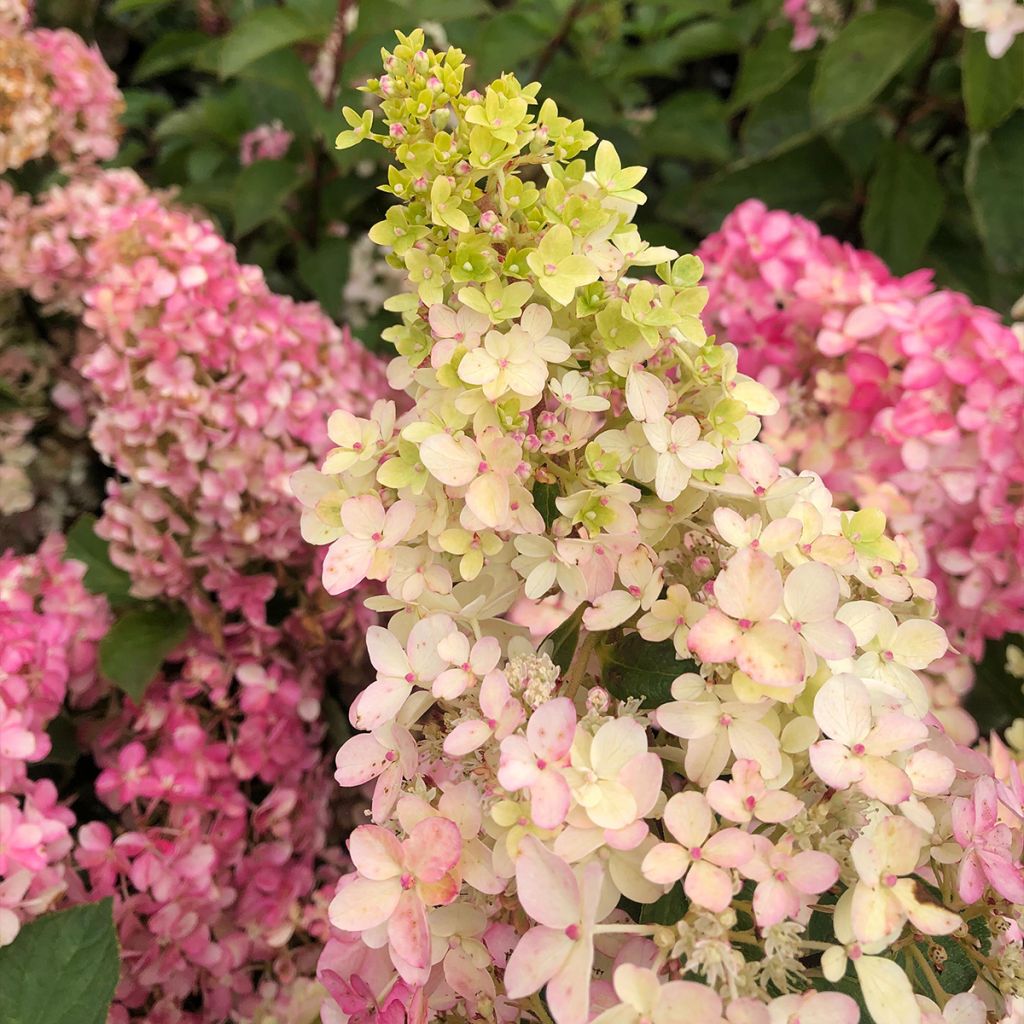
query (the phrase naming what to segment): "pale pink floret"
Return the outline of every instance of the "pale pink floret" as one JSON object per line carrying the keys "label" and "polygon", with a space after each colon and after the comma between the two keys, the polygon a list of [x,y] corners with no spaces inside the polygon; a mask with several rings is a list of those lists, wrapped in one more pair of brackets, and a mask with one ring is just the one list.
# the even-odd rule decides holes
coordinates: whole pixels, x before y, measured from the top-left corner
{"label": "pale pink floret", "polygon": [[521,704],[512,697],[507,678],[504,672],[496,670],[486,674],[480,685],[479,704],[483,717],[478,719],[472,718],[463,720],[454,727],[444,741],[444,751],[451,757],[462,757],[486,743],[492,736],[500,742],[512,733],[524,721],[525,713]]}
{"label": "pale pink floret", "polygon": [[813,896],[817,896],[835,884],[839,876],[839,866],[830,855],[812,850],[794,850],[795,837],[788,833],[774,846],[765,836],[753,835],[754,855],[739,869],[744,876],[757,882],[753,898],[753,910],[758,926],[765,929],[785,919],[798,920]]}
{"label": "pale pink floret", "polygon": [[361,733],[350,738],[337,752],[334,779],[343,787],[360,786],[376,778],[371,807],[372,820],[379,824],[388,818],[399,795],[402,780],[413,778],[418,762],[418,754],[415,741],[407,729],[394,723],[385,723],[370,733]]}
{"label": "pale pink floret", "polygon": [[331,544],[324,562],[323,573],[324,586],[328,593],[338,595],[350,590],[366,579],[384,579],[390,568],[393,549],[405,539],[416,513],[415,505],[399,499],[386,511],[377,495],[362,495],[348,500],[341,506],[341,517],[346,533]]}
{"label": "pale pink floret", "polygon": [[768,789],[763,779],[758,763],[748,759],[738,759],[732,767],[731,780],[717,779],[708,786],[706,793],[707,800],[714,811],[730,821],[745,824],[755,818],[763,823],[778,823],[787,821],[797,815],[803,808],[803,802],[793,794],[781,789]]}
{"label": "pale pink floret", "polygon": [[386,924],[389,947],[396,969],[410,983],[425,982],[430,966],[430,935],[426,908],[449,904],[457,897],[460,886],[458,867],[462,848],[462,838],[455,823],[445,818],[429,817],[417,824],[403,843],[392,832],[375,825],[359,826],[349,839],[349,852],[358,873],[341,885],[329,908],[333,925],[343,931],[362,932]]}
{"label": "pale pink floret", "polygon": [[816,695],[814,705],[815,720],[828,738],[815,743],[810,749],[811,764],[821,779],[835,789],[844,790],[856,785],[868,796],[895,805],[909,799],[914,788],[907,773],[890,759],[893,755],[915,748],[928,738],[928,728],[923,722],[898,712],[886,712],[875,723],[869,692],[863,682],[856,676],[844,674],[831,678]]}
{"label": "pale pink floret", "polygon": [[722,1000],[711,988],[691,981],[662,981],[654,970],[629,963],[624,963],[616,968],[614,976],[614,991],[620,1002],[594,1018],[592,1024],[692,1024],[719,1024],[723,1016]]}
{"label": "pale pink floret", "polygon": [[508,736],[502,741],[498,780],[505,789],[511,792],[526,788],[530,793],[532,819],[542,828],[555,828],[564,821],[572,800],[564,769],[568,764],[576,727],[576,713],[571,701],[562,697],[547,702],[536,709],[527,724],[525,737],[519,734]]}
{"label": "pale pink floret", "polygon": [[804,657],[800,642],[791,627],[773,617],[780,608],[783,598],[783,581],[770,556],[752,547],[744,547],[731,557],[726,567],[715,580],[714,592],[718,607],[712,609],[689,630],[688,646],[704,663],[719,664],[733,662],[753,680],[771,687],[789,687],[801,684],[805,676]]}
{"label": "pale pink floret", "polygon": [[510,999],[520,999],[546,986],[546,998],[557,1024],[586,1024],[589,1012],[591,977],[594,957],[593,927],[612,908],[602,905],[603,870],[593,861],[576,872],[532,837],[525,837],[516,864],[516,882],[519,903],[537,924],[522,936],[509,958],[504,977],[505,990]]}
{"label": "pale pink floret", "polygon": [[719,912],[728,907],[734,892],[734,882],[730,870],[745,864],[753,854],[753,843],[750,835],[738,829],[731,828],[712,833],[715,826],[713,815],[705,797],[700,793],[691,791],[673,796],[665,806],[664,823],[667,831],[677,842],[661,842],[645,856],[641,869],[645,877],[659,884],[670,885],[685,877],[684,891],[692,901],[712,911]]}
{"label": "pale pink floret", "polygon": [[971,797],[958,797],[953,804],[954,836],[965,852],[959,868],[958,888],[961,898],[968,904],[975,904],[981,899],[987,884],[999,895],[1015,904],[1024,904],[1024,872],[1021,867],[1022,833],[1019,827],[1013,828],[998,820],[999,800],[995,780],[987,776],[976,780]]}

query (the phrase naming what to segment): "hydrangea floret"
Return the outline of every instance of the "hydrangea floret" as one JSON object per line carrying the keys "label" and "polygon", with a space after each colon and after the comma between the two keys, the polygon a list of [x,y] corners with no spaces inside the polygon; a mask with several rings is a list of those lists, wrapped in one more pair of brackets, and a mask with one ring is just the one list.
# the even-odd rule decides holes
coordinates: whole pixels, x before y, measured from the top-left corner
{"label": "hydrangea floret", "polygon": [[[391,618],[368,638],[377,678],[350,711],[357,734],[337,755],[343,786],[376,780],[371,818],[349,840],[355,870],[341,880],[330,910],[333,929],[318,972],[331,997],[322,1018],[332,1024],[354,1020],[612,1022],[858,1020],[858,999],[878,1024],[916,1024],[950,1010],[1003,1018],[1023,988],[1019,931],[1021,812],[986,760],[943,733],[918,674],[949,648],[943,629],[931,622],[933,586],[911,576],[880,512],[840,513],[818,475],[784,469],[758,437],[761,417],[779,409],[769,389],[737,371],[737,349],[705,335],[700,260],[645,243],[631,223],[645,170],[622,166],[615,149],[508,74],[481,90],[464,90],[464,54],[427,50],[418,30],[384,53],[384,74],[366,84],[381,113],[348,111],[339,146],[372,140],[395,157],[384,190],[397,201],[373,233],[415,288],[388,301],[402,322],[386,334],[398,349],[388,376],[414,403],[404,415],[382,400],[368,417],[337,415],[325,464],[293,477],[308,537],[329,546],[322,579],[335,595],[375,578],[387,591],[369,604]],[[532,602],[558,598],[576,611],[539,646],[506,614],[526,594]]]}

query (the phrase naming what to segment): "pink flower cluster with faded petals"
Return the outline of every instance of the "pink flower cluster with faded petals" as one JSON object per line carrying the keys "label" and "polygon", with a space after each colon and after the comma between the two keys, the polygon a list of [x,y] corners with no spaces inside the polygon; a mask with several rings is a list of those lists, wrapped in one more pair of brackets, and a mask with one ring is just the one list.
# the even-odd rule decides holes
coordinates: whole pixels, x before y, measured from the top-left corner
{"label": "pink flower cluster with faded petals", "polygon": [[293,133],[284,127],[280,119],[261,125],[244,134],[239,143],[239,162],[244,166],[263,160],[276,160],[282,158],[287,152],[294,137]]}
{"label": "pink flower cluster with faded petals", "polygon": [[218,607],[260,625],[267,602],[279,587],[270,566],[309,567],[311,559],[285,495],[288,477],[326,449],[321,423],[340,401],[361,412],[386,388],[380,363],[317,308],[270,292],[259,268],[239,265],[233,248],[211,226],[150,193],[130,171],[112,171],[51,189],[32,204],[17,196],[0,227],[0,280],[60,309],[80,309],[88,331],[81,341],[78,368],[90,385],[95,409],[89,438],[99,455],[119,476],[110,481],[99,532],[112,543],[112,558],[131,575],[137,596],[181,598],[201,621],[214,614],[207,595],[216,595]]}
{"label": "pink flower cluster with faded petals", "polygon": [[0,946],[13,942],[23,921],[44,913],[70,893],[81,890],[66,861],[73,844],[74,812],[60,802],[55,785],[48,779],[34,776],[31,770],[51,754],[52,742],[46,728],[57,718],[68,698],[84,700],[94,688],[97,643],[111,623],[105,600],[90,595],[81,583],[85,568],[78,563],[63,561],[63,540],[53,535],[31,556],[0,555]]}
{"label": "pink flower cluster with faded petals", "polygon": [[964,295],[933,287],[929,270],[896,278],[878,258],[822,234],[813,222],[750,200],[735,209],[699,249],[707,267],[710,324],[739,348],[741,368],[772,388],[780,400],[780,412],[767,418],[762,435],[793,467],[818,471],[847,508],[871,504],[884,508],[894,528],[912,538],[926,574],[937,584],[940,619],[958,648],[977,659],[987,639],[1024,628],[1024,434],[1024,352],[1016,335],[990,310],[975,306]]}

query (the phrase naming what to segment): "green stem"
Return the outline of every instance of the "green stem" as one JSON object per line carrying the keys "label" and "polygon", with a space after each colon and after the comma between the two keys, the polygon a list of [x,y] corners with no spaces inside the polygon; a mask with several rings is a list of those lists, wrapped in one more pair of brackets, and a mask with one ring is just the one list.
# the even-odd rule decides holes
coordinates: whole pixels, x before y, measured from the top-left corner
{"label": "green stem", "polygon": [[585,632],[581,627],[581,634],[580,639],[566,674],[566,683],[563,695],[571,699],[574,697],[585,676],[590,657],[597,644],[598,634]]}

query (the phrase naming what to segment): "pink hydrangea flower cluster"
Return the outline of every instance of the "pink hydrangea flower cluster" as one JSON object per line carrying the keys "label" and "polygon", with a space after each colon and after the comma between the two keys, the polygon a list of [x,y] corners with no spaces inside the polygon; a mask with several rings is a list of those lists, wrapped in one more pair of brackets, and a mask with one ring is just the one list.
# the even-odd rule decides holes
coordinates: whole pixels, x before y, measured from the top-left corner
{"label": "pink hydrangea flower cluster", "polygon": [[112,894],[124,966],[113,1020],[199,1024],[258,1019],[263,1004],[288,1005],[296,977],[312,978],[318,943],[326,935],[326,905],[330,885],[338,873],[340,853],[332,847],[335,790],[323,760],[322,663],[289,658],[278,631],[246,629],[227,639],[227,651],[217,651],[209,639],[198,635],[189,640],[139,706],[125,701],[93,728],[92,751],[100,770],[94,789],[113,817],[81,826],[73,859],[88,881],[90,898]]}
{"label": "pink hydrangea flower cluster", "polygon": [[[987,756],[960,743],[943,727],[921,675],[950,649],[934,614],[935,586],[920,574],[907,538],[888,536],[882,510],[840,511],[818,474],[783,467],[760,436],[762,418],[780,411],[771,390],[737,368],[738,350],[707,335],[699,316],[707,297],[699,259],[645,243],[633,223],[645,168],[623,166],[612,144],[599,140],[511,75],[465,93],[463,53],[429,51],[419,30],[384,54],[384,75],[367,83],[383,115],[346,109],[342,148],[369,139],[393,155],[388,188],[399,201],[371,231],[416,288],[389,300],[402,317],[389,376],[415,403],[405,414],[383,400],[364,418],[339,409],[326,424],[334,445],[319,470],[294,477],[307,536],[328,548],[322,579],[331,594],[345,594],[369,577],[386,585],[368,604],[392,617],[366,634],[375,677],[348,709],[356,734],[338,751],[336,779],[344,787],[374,786],[369,819],[348,838],[352,869],[337,884],[319,976],[330,995],[325,1023],[736,1024],[859,1020],[858,994],[876,1024],[1014,1019],[1023,991],[1024,807]],[[573,609],[562,629],[539,644],[507,617],[523,598]],[[945,962],[965,962],[971,988],[954,1004],[943,987]]]}
{"label": "pink hydrangea flower cluster", "polygon": [[736,209],[699,250],[706,264],[710,324],[739,348],[741,368],[772,388],[781,401],[778,414],[766,418],[763,436],[794,468],[818,471],[848,508],[872,503],[886,509],[895,528],[911,537],[924,569],[937,584],[939,615],[957,647],[974,657],[981,656],[985,639],[1024,629],[1024,434],[1024,351],[1017,336],[990,310],[975,306],[961,294],[933,288],[929,270],[895,278],[878,258],[822,234],[812,222],[751,200]]}
{"label": "pink hydrangea flower cluster", "polygon": [[81,310],[86,327],[78,367],[91,386],[95,410],[90,436],[95,450],[122,477],[111,481],[99,530],[111,542],[114,562],[131,573],[136,595],[183,599],[201,621],[214,614],[205,594],[216,594],[220,608],[261,624],[278,583],[269,566],[309,566],[311,559],[285,495],[287,478],[326,448],[321,423],[340,400],[354,411],[365,410],[386,388],[381,364],[315,306],[270,293],[260,269],[239,264],[232,248],[211,225],[149,193],[131,172],[112,171],[49,190],[33,205],[18,197],[16,210],[0,230],[0,278],[53,306]]}
{"label": "pink hydrangea flower cluster", "polygon": [[284,127],[280,119],[261,125],[245,134],[240,141],[239,161],[245,167],[260,160],[278,160],[286,154],[294,137],[293,133]]}
{"label": "pink hydrangea flower cluster", "polygon": [[52,749],[47,727],[58,716],[67,698],[85,699],[94,685],[97,643],[109,626],[110,618],[104,599],[91,596],[81,583],[85,568],[78,563],[62,561],[64,542],[56,535],[43,543],[34,555],[19,557],[11,553],[0,555],[0,946],[14,941],[22,921],[45,912],[77,886],[74,874],[67,869],[75,814],[59,802],[57,791],[51,780],[30,778],[29,768],[44,760]]}
{"label": "pink hydrangea flower cluster", "polygon": [[31,29],[31,5],[15,0],[4,0],[0,11],[0,171],[20,167],[29,160],[48,154],[66,171],[112,158],[116,154],[121,130],[118,120],[125,106],[114,75],[95,46],[89,46],[80,36],[66,29]]}

